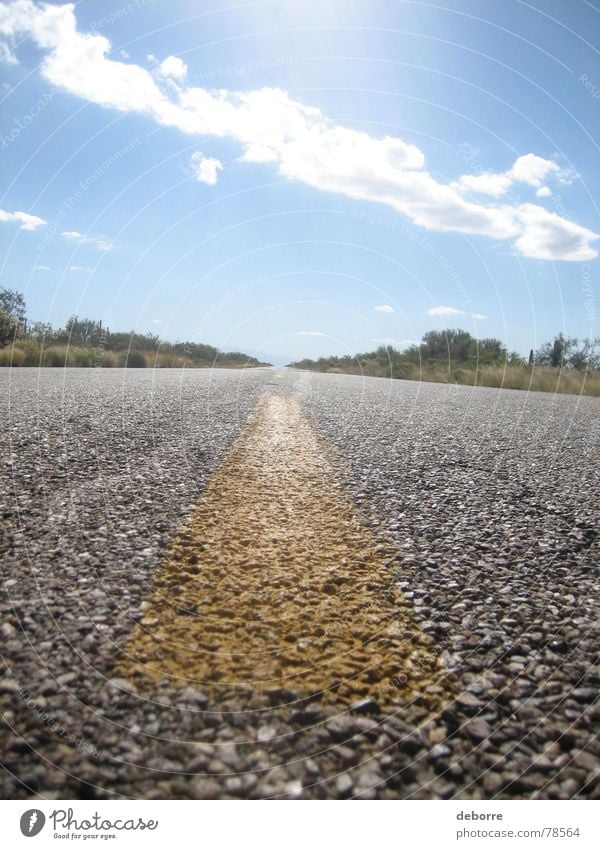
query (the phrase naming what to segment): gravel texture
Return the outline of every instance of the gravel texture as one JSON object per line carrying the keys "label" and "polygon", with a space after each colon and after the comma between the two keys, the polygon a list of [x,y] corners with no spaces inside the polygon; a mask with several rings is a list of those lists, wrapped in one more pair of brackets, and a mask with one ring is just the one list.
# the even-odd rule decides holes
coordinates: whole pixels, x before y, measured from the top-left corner
{"label": "gravel texture", "polygon": [[[600,440],[597,399],[270,370],[198,371],[3,369],[2,560],[0,701],[3,797],[63,798],[567,798],[600,796],[598,705],[597,488]],[[444,702],[435,709],[417,694],[408,704],[392,696],[399,682],[390,679],[385,698],[335,704],[276,688],[244,698],[160,679],[149,693],[116,666],[145,614],[159,568],[187,517],[263,395],[294,396],[315,430],[328,441],[343,490],[386,552],[389,571],[403,595],[399,622],[408,610],[448,681]]]}
{"label": "gravel texture", "polygon": [[182,686],[199,687],[215,704],[232,697],[249,709],[269,709],[270,696],[288,692],[287,702],[333,704],[338,712],[361,702],[364,710],[372,702],[390,713],[418,698],[428,701],[431,713],[439,710],[454,682],[445,677],[430,637],[416,625],[388,566],[385,546],[371,533],[343,492],[324,445],[292,396],[266,394],[258,405],[247,428],[209,483],[196,507],[176,535],[156,575],[152,594],[119,663],[123,678],[152,693],[151,683],[166,678]]}

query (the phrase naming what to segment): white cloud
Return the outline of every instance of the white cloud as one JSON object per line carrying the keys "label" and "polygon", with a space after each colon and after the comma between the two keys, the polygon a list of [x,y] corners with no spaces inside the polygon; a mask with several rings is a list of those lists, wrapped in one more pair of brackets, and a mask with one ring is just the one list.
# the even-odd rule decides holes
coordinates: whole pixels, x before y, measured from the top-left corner
{"label": "white cloud", "polygon": [[579,173],[573,168],[563,168],[557,176],[558,182],[562,185],[571,185],[574,180],[580,177]]}
{"label": "white cloud", "polygon": [[485,172],[474,175],[464,175],[451,185],[461,192],[469,192],[488,195],[492,197],[501,197],[516,183],[523,183],[538,188],[538,196],[542,186],[542,180],[552,174],[559,176],[562,172],[558,165],[554,162],[530,153],[517,158],[511,169],[501,173]]}
{"label": "white cloud", "polygon": [[383,338],[372,338],[371,342],[381,345],[389,346],[398,347],[403,343],[393,338],[389,337],[385,337]]}
{"label": "white cloud", "polygon": [[543,186],[538,189],[537,188],[536,195],[538,197],[548,197],[552,196],[552,192],[550,188],[546,186]]}
{"label": "white cloud", "polygon": [[431,308],[426,312],[431,316],[450,316],[465,315],[464,311],[453,307],[447,306],[439,306]]}
{"label": "white cloud", "polygon": [[553,173],[558,174],[561,170],[555,162],[543,158],[531,153],[518,157],[510,171],[508,172],[514,182],[521,182],[536,187],[540,187],[544,178]]}
{"label": "white cloud", "polygon": [[42,271],[46,272],[51,270],[51,268],[47,266],[43,265],[36,265],[33,269],[33,271]]}
{"label": "white cloud", "polygon": [[192,154],[191,161],[191,165],[195,176],[197,180],[211,186],[216,185],[218,178],[218,172],[222,170],[223,166],[218,159],[211,157],[206,157],[199,151]]}
{"label": "white cloud", "polygon": [[299,331],[295,334],[301,336],[316,336],[314,337],[320,336],[322,337],[327,335],[325,333],[316,331]]}
{"label": "white cloud", "polygon": [[417,147],[391,135],[379,138],[334,123],[319,110],[292,99],[284,90],[271,88],[242,92],[185,87],[182,75],[185,65],[176,57],[167,57],[154,72],[135,64],[109,59],[111,44],[103,35],[79,33],[73,4],[46,5],[29,0],[14,0],[9,4],[0,0],[0,36],[29,35],[45,54],[41,67],[42,76],[57,88],[104,107],[145,115],[160,124],[197,136],[208,134],[240,143],[243,162],[271,163],[281,175],[327,192],[335,192],[349,198],[386,204],[426,229],[512,240],[517,251],[527,257],[576,261],[598,255],[589,244],[599,236],[588,229],[555,215],[550,221],[544,208],[525,204],[485,204],[465,196],[473,192],[493,198],[501,197],[514,181],[540,189],[545,178],[572,179],[553,162],[529,153],[519,157],[510,170],[501,174],[465,175],[452,183],[440,183],[425,168],[425,154]]}
{"label": "white cloud", "polygon": [[79,266],[74,265],[69,267],[69,271],[72,272],[89,272],[93,269],[89,268],[91,267]]}
{"label": "white cloud", "polygon": [[32,215],[19,211],[13,212],[13,213],[0,209],[0,222],[18,222],[20,225],[20,229],[27,231],[34,231],[40,227],[48,224],[45,220],[37,216]]}
{"label": "white cloud", "polygon": [[76,231],[65,231],[61,235],[71,241],[76,241],[82,244],[93,244],[99,251],[107,252],[112,250],[113,246],[104,236],[94,236],[84,235]]}
{"label": "white cloud", "polygon": [[393,313],[396,311],[395,310],[392,306],[387,304],[382,304],[384,305],[378,305],[374,307],[374,310],[379,312],[388,313]]}
{"label": "white cloud", "polygon": [[524,233],[515,242],[516,249],[528,257],[540,259],[566,259],[580,261],[590,260],[597,256],[597,252],[588,243],[596,237],[594,233],[537,205],[526,204],[519,207],[519,218],[524,226]]}
{"label": "white cloud", "polygon": [[483,314],[479,313],[472,313],[472,319],[477,321],[478,320],[486,320],[487,316]]}
{"label": "white cloud", "polygon": [[379,345],[390,345],[397,349],[404,348],[411,346],[420,344],[417,340],[411,339],[405,339],[399,340],[389,337],[382,338],[372,338],[370,341]]}
{"label": "white cloud", "polygon": [[4,42],[0,41],[0,63],[3,62],[7,64],[18,65],[18,61],[16,57],[9,46]]}
{"label": "white cloud", "polygon": [[461,191],[488,195],[492,197],[499,197],[503,195],[508,191],[512,184],[511,178],[505,174],[500,174],[488,172],[474,175],[464,175],[451,185]]}
{"label": "white cloud", "polygon": [[178,57],[174,56],[170,56],[158,65],[157,73],[162,77],[181,81],[185,79],[187,75],[187,65]]}

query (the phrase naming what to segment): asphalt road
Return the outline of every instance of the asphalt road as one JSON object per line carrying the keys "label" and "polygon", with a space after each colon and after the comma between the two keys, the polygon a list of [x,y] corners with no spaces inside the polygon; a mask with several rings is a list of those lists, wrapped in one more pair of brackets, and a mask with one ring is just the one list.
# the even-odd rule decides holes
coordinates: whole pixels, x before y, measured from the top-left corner
{"label": "asphalt road", "polygon": [[[571,798],[600,796],[600,763],[597,650],[598,646],[597,543],[600,428],[599,399],[293,372],[278,369],[225,371],[2,369],[2,560],[0,610],[1,791],[4,798],[215,798]],[[144,692],[118,669],[120,655],[145,614],[159,568],[180,528],[265,394],[293,396],[317,435],[348,499],[386,553],[387,567],[438,668],[435,690],[445,687],[442,702],[433,703],[411,667],[391,677],[386,698],[358,704],[304,698],[294,691],[228,693],[225,698],[163,679]]]}

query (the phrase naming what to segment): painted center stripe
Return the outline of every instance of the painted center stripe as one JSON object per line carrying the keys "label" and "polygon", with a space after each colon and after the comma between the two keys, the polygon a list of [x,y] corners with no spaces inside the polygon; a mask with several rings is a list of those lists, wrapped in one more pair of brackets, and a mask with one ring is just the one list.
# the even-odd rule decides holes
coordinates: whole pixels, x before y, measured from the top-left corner
{"label": "painted center stripe", "polygon": [[158,572],[150,604],[125,650],[127,658],[120,671],[135,678],[137,684],[166,677],[178,684],[196,686],[216,693],[240,687],[263,691],[279,687],[305,698],[321,692],[323,701],[351,701],[371,696],[383,707],[396,707],[422,694],[433,705],[446,690],[431,639],[418,629],[393,581],[393,574],[373,536],[344,495],[325,447],[292,397],[273,395],[263,397],[250,421],[180,531]]}

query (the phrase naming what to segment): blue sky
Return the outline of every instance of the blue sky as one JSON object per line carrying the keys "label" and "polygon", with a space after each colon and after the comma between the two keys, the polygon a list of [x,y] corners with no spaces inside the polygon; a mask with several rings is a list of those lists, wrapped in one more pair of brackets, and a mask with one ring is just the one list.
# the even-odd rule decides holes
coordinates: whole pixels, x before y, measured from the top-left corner
{"label": "blue sky", "polygon": [[597,335],[598,150],[594,137],[600,107],[599,6],[587,0],[453,0],[452,4],[385,0],[267,0],[263,2],[144,0],[40,4],[29,0],[0,1],[0,50],[3,86],[0,118],[2,285],[25,291],[30,318],[60,324],[72,313],[101,319],[113,329],[160,333],[164,338],[209,342],[223,349],[241,349],[272,359],[365,351],[385,340],[401,347],[431,328],[462,327],[479,336],[495,336],[523,354],[560,331],[579,337]]}

